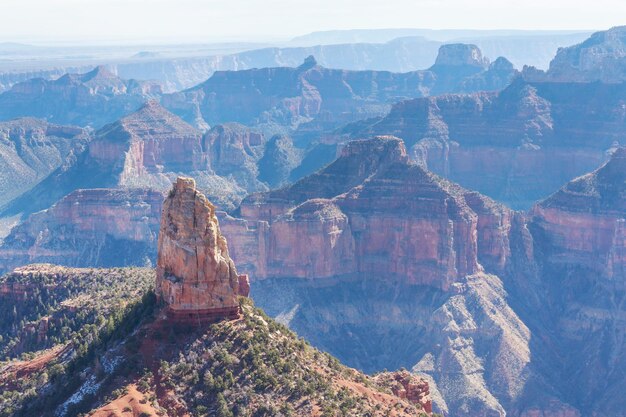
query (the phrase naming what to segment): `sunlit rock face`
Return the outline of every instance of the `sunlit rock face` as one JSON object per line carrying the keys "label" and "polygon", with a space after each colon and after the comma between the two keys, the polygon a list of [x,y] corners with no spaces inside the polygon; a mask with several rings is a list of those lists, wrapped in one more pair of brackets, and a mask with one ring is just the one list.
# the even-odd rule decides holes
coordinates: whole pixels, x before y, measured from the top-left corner
{"label": "sunlit rock face", "polygon": [[157,271],[156,287],[158,296],[168,307],[168,311],[173,318],[185,320],[200,320],[224,317],[236,317],[239,311],[238,294],[247,291],[247,276],[240,277],[229,255],[226,240],[221,234],[215,212],[215,207],[196,188],[195,181],[190,178],[179,178],[164,203],[158,246]]}
{"label": "sunlit rock face", "polygon": [[238,209],[238,217],[222,215],[222,228],[232,242],[232,254],[241,268],[253,274],[255,279],[283,277],[320,279],[352,274],[375,274],[392,280],[398,277],[407,284],[426,285],[446,289],[459,278],[482,271],[481,261],[498,271],[503,269],[510,255],[508,236],[512,215],[509,210],[481,195],[467,191],[432,174],[410,161],[401,140],[390,136],[349,142],[336,161],[323,170],[283,189],[254,195],[246,199]]}
{"label": "sunlit rock face", "polygon": [[619,148],[612,155],[609,161],[597,170],[570,182],[553,195],[535,206],[532,212],[532,225],[538,237],[538,241],[546,256],[545,262],[555,266],[576,266],[588,269],[608,278],[620,280],[624,279],[625,254],[626,249],[624,240],[626,209],[626,148]]}
{"label": "sunlit rock face", "polygon": [[155,260],[155,250],[159,229],[159,217],[164,196],[160,192],[147,189],[119,190],[111,189],[82,189],[70,193],[48,209],[32,214],[21,224],[13,228],[0,247],[0,271],[6,272],[16,267],[30,263],[48,262],[62,265],[83,267],[92,266],[105,267],[131,265],[139,266],[152,265]]}

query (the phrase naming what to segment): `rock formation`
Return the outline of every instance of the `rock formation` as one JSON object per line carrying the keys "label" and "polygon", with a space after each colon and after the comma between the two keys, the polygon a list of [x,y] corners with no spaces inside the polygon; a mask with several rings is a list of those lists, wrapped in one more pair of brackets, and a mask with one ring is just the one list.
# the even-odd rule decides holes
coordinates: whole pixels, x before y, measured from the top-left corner
{"label": "rock formation", "polygon": [[[11,203],[1,214],[30,213],[47,208],[64,196],[77,189],[106,188],[150,188],[166,192],[179,174],[195,177],[201,188],[223,207],[231,208],[246,195],[246,190],[232,178],[225,178],[215,174],[210,163],[220,155],[219,146],[210,147],[215,143],[237,140],[238,134],[216,140],[211,135],[205,139],[201,133],[154,101],[150,101],[131,114],[98,130],[84,152],[76,157],[72,163],[58,169],[36,187]],[[218,164],[221,168],[237,152],[231,152],[221,157]],[[251,182],[250,191],[265,190],[262,184]]]}
{"label": "rock formation", "polygon": [[223,125],[216,125],[203,136],[203,147],[209,155],[211,169],[218,175],[225,178],[232,178],[243,188],[249,192],[264,191],[268,188],[257,179],[259,175],[257,164],[262,156],[265,143],[265,138],[263,134],[239,124],[235,123],[230,123]]}
{"label": "rock formation", "polygon": [[159,237],[158,248],[156,289],[158,297],[167,305],[168,313],[176,320],[210,320],[223,317],[233,318],[239,316],[239,306],[238,295],[245,295],[249,288],[247,275],[238,275],[234,264],[229,255],[226,240],[221,234],[214,206],[197,190],[194,179],[179,177],[164,204]]}
{"label": "rock formation", "polygon": [[[326,278],[354,274],[377,275],[391,280],[401,276],[404,283],[428,285],[446,289],[458,278],[481,271],[481,261],[504,268],[509,252],[506,231],[512,218],[509,211],[486,198],[462,189],[435,176],[409,161],[402,141],[396,138],[381,137],[368,140],[350,142],[336,161],[321,171],[283,189],[252,196],[243,201],[239,209],[240,219],[224,216],[222,222],[223,232],[233,240],[232,253],[238,264],[257,279],[273,277]],[[301,236],[310,236],[305,241]]]}
{"label": "rock formation", "polygon": [[121,79],[104,67],[100,66],[85,74],[66,74],[55,80],[33,79],[16,84],[8,91],[0,94],[0,121],[18,117],[30,116],[46,119],[53,123],[100,127],[131,112],[148,99],[158,97],[161,93],[160,87],[153,83]]}
{"label": "rock formation", "polygon": [[626,199],[626,148],[617,148],[607,163],[594,172],[573,180],[547,199],[536,205],[531,212],[532,217],[531,225],[545,257],[543,261],[555,267],[581,268],[600,276],[618,280],[625,279],[626,248],[624,239],[625,235]]}
{"label": "rock formation", "polygon": [[392,134],[405,140],[412,158],[426,166],[430,170],[462,185],[519,209],[528,209],[535,202],[550,195],[566,182],[595,168],[605,160],[607,151],[624,141],[622,133],[626,125],[626,116],[622,107],[623,98],[626,93],[626,85],[567,83],[530,83],[517,78],[510,86],[498,93],[483,93],[423,98],[397,103],[386,117],[366,126],[355,124],[350,136],[357,138],[373,134]]}
{"label": "rock formation", "polygon": [[292,170],[298,166],[301,161],[301,151],[294,147],[293,141],[288,136],[282,135],[275,135],[266,143],[262,158],[258,161],[259,179],[267,184],[272,188],[277,188],[287,184]]}
{"label": "rock formation", "polygon": [[163,194],[156,191],[144,189],[123,190],[105,189],[75,190],[48,209],[31,215],[21,224],[12,229],[0,248],[0,272],[7,272],[16,267],[36,262],[47,262],[70,266],[98,266],[103,267],[127,265],[143,266],[154,263]]}
{"label": "rock formation", "polygon": [[594,33],[585,41],[575,45],[559,49],[548,70],[545,74],[537,74],[532,77],[545,81],[568,82],[590,82],[599,81],[609,83],[623,83],[626,79],[626,26],[619,26],[608,30]]}
{"label": "rock formation", "polygon": [[[430,70],[401,73],[393,73],[377,71],[353,71],[330,69],[320,66],[312,56],[305,59],[303,64],[295,68],[267,68],[238,71],[219,71],[202,84],[182,92],[165,95],[162,100],[164,106],[198,127],[228,122],[238,122],[248,125],[276,123],[293,128],[308,122],[316,121],[318,130],[331,131],[342,123],[384,114],[390,108],[388,103],[402,99],[425,96],[433,93],[458,92],[464,79],[482,72],[489,72],[487,63],[476,46],[459,44],[452,47],[441,47],[439,61],[442,65],[435,65]],[[498,85],[493,76],[490,84],[467,84],[462,88],[483,87],[504,88],[516,72],[511,69],[509,78]]]}
{"label": "rock formation", "polygon": [[395,372],[378,374],[377,378],[379,382],[391,387],[393,393],[400,398],[405,399],[414,404],[419,404],[424,411],[428,413],[432,413],[432,402],[431,402],[428,382],[405,370]]}

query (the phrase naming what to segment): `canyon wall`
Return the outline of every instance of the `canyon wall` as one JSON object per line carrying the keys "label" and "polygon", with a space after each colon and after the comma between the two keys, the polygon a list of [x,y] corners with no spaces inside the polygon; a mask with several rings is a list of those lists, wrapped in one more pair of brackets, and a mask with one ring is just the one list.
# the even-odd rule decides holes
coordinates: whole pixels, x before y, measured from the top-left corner
{"label": "canyon wall", "polygon": [[531,83],[519,78],[500,93],[483,93],[423,98],[401,102],[395,105],[387,116],[368,125],[359,124],[343,129],[352,137],[357,138],[377,134],[393,134],[405,140],[412,158],[434,172],[518,209],[528,209],[538,200],[546,197],[557,190],[563,183],[592,170],[606,160],[609,151],[623,142],[622,132],[626,123],[626,114],[623,109],[624,84],[612,85],[597,83]]}
{"label": "canyon wall", "polygon": [[33,214],[23,223],[15,227],[4,240],[0,250],[0,270],[5,272],[19,266],[35,262],[47,262],[70,266],[90,266],[151,265],[155,259],[154,249],[156,244],[159,227],[158,219],[160,215],[163,198],[163,193],[149,190],[128,190],[93,189],[75,191],[62,199],[49,209]]}

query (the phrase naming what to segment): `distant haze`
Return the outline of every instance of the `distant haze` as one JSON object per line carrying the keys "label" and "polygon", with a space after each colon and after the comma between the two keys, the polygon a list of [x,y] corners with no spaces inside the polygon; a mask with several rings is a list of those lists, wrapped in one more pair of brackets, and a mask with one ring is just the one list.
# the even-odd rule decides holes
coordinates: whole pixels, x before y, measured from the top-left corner
{"label": "distant haze", "polygon": [[117,41],[136,42],[241,41],[276,42],[314,31],[338,29],[380,28],[488,29],[530,29],[579,30],[602,29],[626,23],[626,5],[623,0],[550,0],[385,0],[322,0],[310,1],[288,0],[12,0],[3,0],[0,4],[0,14],[3,18],[0,27],[0,42],[53,42],[62,41],[76,43]]}

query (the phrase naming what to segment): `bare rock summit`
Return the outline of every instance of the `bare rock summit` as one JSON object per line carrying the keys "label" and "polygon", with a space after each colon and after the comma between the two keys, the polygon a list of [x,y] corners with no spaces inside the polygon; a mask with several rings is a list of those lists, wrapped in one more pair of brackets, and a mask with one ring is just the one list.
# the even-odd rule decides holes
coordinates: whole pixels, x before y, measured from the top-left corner
{"label": "bare rock summit", "polygon": [[222,318],[236,318],[239,314],[238,294],[246,296],[249,288],[246,275],[238,275],[234,264],[229,255],[226,239],[221,234],[214,207],[203,194],[199,192],[193,179],[179,177],[164,204],[161,221],[158,250],[156,288],[159,299],[167,305],[168,315],[173,319],[185,321],[210,321]]}

